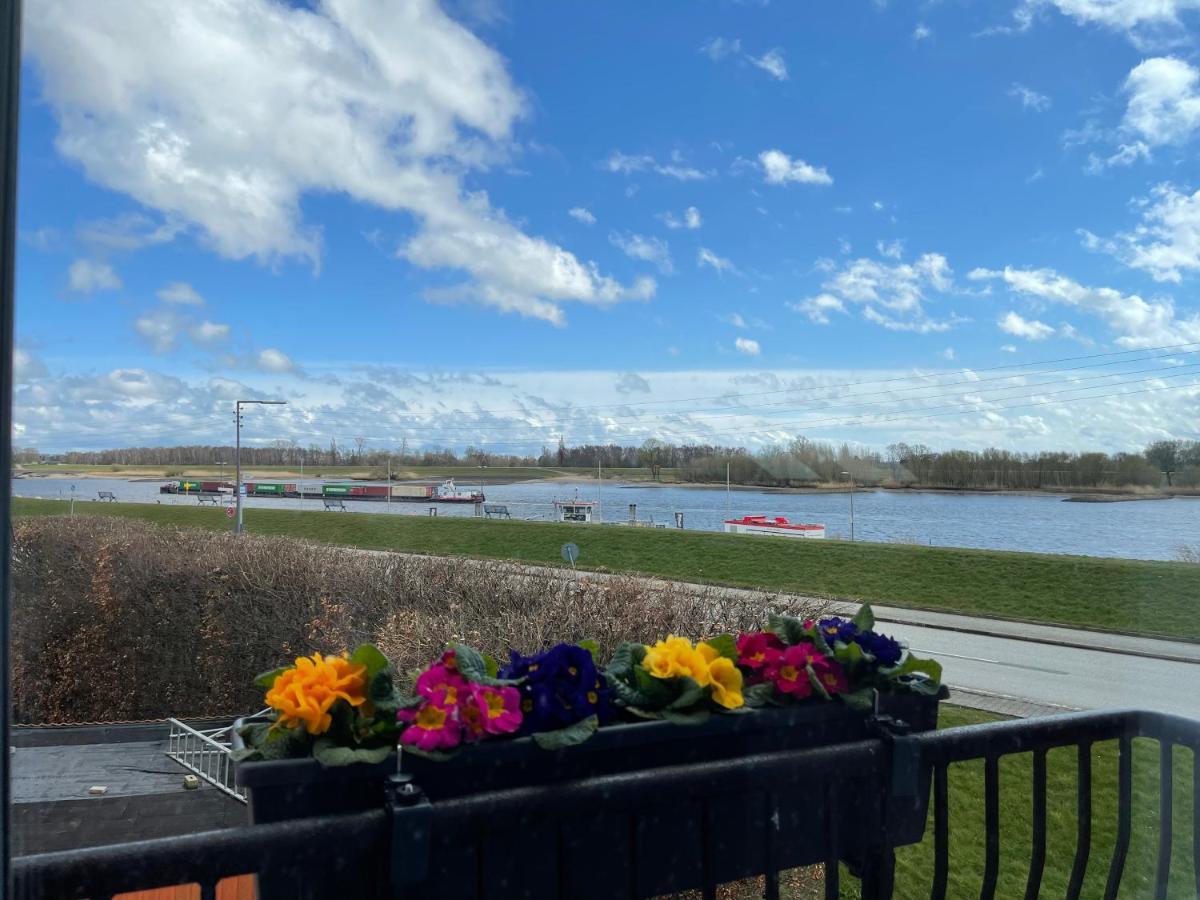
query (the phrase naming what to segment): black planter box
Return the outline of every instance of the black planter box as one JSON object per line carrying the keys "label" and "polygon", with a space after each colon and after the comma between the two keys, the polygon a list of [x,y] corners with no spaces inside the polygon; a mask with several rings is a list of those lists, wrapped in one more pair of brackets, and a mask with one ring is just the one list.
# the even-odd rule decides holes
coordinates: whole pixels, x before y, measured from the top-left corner
{"label": "black planter box", "polygon": [[[702,795],[708,803],[710,820],[718,823],[712,862],[715,879],[722,883],[762,872],[766,863],[761,836],[769,826],[773,831],[777,869],[820,863],[826,850],[822,784],[808,784],[777,791],[778,819],[769,823],[762,791],[738,793],[727,784],[715,784],[683,805],[664,810],[655,803],[651,781],[644,810],[636,816],[591,808],[565,824],[528,819],[476,824],[470,833],[433,833],[427,878],[407,889],[405,896],[434,898],[555,897],[589,900],[628,894],[631,883],[645,897],[698,887],[701,879]],[[440,763],[402,752],[399,765],[434,804],[481,792],[560,783],[592,777],[844,743],[877,736],[866,715],[838,703],[809,703],[713,717],[700,726],[682,726],[664,722],[641,722],[604,727],[581,746],[545,752],[529,738],[497,740]],[[380,764],[327,769],[312,759],[240,763],[237,767],[237,782],[249,789],[252,821],[257,823],[370,808],[384,803],[384,781],[398,765],[395,756]],[[861,778],[838,782],[839,845],[843,859],[857,860],[878,821],[876,773],[864,772]],[[888,807],[888,841],[893,847],[919,842],[925,829],[930,784],[925,774],[905,797],[892,797]],[[881,697],[880,713],[905,722],[913,733],[935,729],[940,698],[897,695]]]}

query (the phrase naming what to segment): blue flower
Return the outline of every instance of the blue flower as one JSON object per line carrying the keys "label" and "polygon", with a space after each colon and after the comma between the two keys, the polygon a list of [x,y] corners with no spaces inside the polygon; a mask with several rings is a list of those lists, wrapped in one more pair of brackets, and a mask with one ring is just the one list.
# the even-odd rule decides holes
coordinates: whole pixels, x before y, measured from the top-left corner
{"label": "blue flower", "polygon": [[830,617],[819,620],[818,626],[825,640],[830,643],[837,641],[848,644],[854,641],[859,632],[858,627],[851,621],[836,617]]}
{"label": "blue flower", "polygon": [[857,643],[862,651],[872,656],[880,667],[890,667],[898,664],[902,655],[902,647],[895,639],[872,631],[862,631],[851,621],[836,617],[830,617],[819,620],[818,627],[828,643],[840,641],[844,644]]}
{"label": "blue flower", "polygon": [[604,677],[597,669],[589,651],[576,645],[560,644],[538,654],[524,657],[512,650],[509,663],[498,673],[501,678],[526,679],[519,687],[522,695],[521,709],[524,715],[521,731],[525,734],[563,728],[591,715],[598,715],[603,723],[609,716],[609,690]]}

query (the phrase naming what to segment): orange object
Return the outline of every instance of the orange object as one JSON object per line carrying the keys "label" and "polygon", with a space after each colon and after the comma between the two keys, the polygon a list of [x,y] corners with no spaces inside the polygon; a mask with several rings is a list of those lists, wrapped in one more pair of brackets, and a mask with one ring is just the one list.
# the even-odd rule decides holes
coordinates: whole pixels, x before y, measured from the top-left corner
{"label": "orange object", "polygon": [[[198,884],[189,884],[120,894],[114,896],[113,900],[200,900],[200,889]],[[217,900],[256,900],[255,875],[243,875],[224,879],[218,883],[216,893]]]}

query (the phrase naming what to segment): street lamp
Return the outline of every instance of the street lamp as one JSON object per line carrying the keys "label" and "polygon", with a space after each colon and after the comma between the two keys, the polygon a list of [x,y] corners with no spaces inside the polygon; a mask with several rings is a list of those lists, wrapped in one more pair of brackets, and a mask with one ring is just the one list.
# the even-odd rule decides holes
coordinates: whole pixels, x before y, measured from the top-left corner
{"label": "street lamp", "polygon": [[223,484],[224,478],[224,465],[226,464],[224,460],[218,460],[217,463],[219,467],[219,479]]}
{"label": "street lamp", "polygon": [[855,539],[854,495],[855,491],[854,479],[852,473],[844,471],[840,475],[849,478],[850,490],[850,515],[849,519],[850,529],[850,539],[853,543]]}
{"label": "street lamp", "polygon": [[242,480],[240,454],[240,430],[242,421],[241,406],[253,404],[262,405],[285,405],[287,401],[243,400],[237,400],[235,404],[236,448],[236,481],[235,485],[236,507],[236,515],[234,529],[234,534],[243,534],[243,523]]}

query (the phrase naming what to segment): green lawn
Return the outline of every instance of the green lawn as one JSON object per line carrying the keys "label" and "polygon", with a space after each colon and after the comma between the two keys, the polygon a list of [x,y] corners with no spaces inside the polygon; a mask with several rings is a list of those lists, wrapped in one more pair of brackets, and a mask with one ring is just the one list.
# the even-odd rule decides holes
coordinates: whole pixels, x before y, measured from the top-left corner
{"label": "green lawn", "polygon": [[[251,508],[244,513],[248,532],[293,536],[334,544],[435,554],[507,559],[561,565],[560,548],[568,539],[580,545],[582,567],[635,572],[671,578],[873,601],[882,604],[935,609],[1200,640],[1200,566],[1185,563],[1137,561],[833,541],[799,541],[704,532],[400,515],[363,514]],[[222,529],[230,527],[222,509],[177,505],[76,503],[76,513],[137,518],[167,524]],[[63,514],[67,502],[13,498],[15,515]]]}
{"label": "green lawn", "polygon": [[[977,762],[950,767],[948,800],[950,843],[948,897],[979,896],[984,857],[983,763]],[[1154,741],[1134,741],[1131,839],[1120,896],[1130,898],[1152,897],[1157,853],[1159,799],[1158,747]],[[1031,849],[1031,755],[1003,757],[1000,764],[1000,877],[995,895],[1000,898],[1023,897]],[[1064,897],[1074,858],[1076,839],[1076,749],[1064,748],[1047,754],[1047,851],[1041,897]],[[1092,761],[1093,808],[1091,853],[1081,897],[1102,897],[1116,835],[1117,751],[1115,741],[1094,745]],[[1177,747],[1174,760],[1173,846],[1169,897],[1196,898],[1192,861],[1192,753]],[[896,898],[928,898],[933,873],[933,844],[930,830],[924,843],[898,850]],[[940,724],[941,728],[996,720],[997,716],[944,704]]]}

